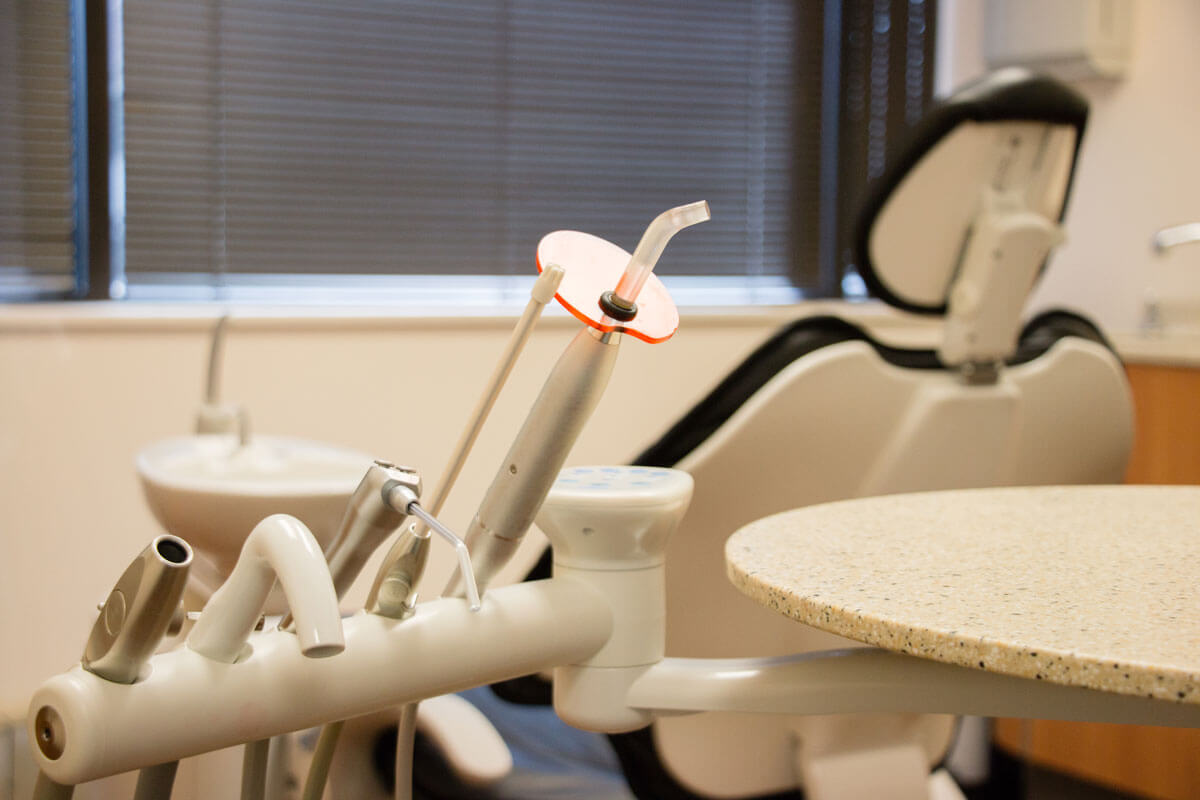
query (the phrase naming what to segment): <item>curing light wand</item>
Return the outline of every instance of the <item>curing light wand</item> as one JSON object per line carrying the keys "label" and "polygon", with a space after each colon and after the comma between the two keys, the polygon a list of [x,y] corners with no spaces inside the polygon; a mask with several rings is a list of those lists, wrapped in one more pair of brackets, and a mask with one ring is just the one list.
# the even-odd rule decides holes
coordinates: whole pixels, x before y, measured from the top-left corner
{"label": "curing light wand", "polygon": [[[539,262],[561,264],[567,271],[557,298],[587,325],[569,344],[554,367],[495,476],[468,529],[466,539],[479,588],[483,590],[515,552],[609,381],[622,333],[627,331],[648,341],[662,341],[674,332],[674,326],[665,335],[652,338],[637,331],[637,301],[668,241],[677,231],[710,218],[708,205],[703,201],[667,210],[650,224],[632,256],[607,242],[581,233],[561,232],[547,236],[539,246]],[[613,265],[618,258],[610,285],[615,288],[600,295],[567,297],[569,285],[582,286]],[[446,593],[461,595],[463,590],[460,573],[454,574]],[[562,244],[563,258],[546,258],[546,249]],[[673,315],[674,308],[664,291],[658,296],[665,299]],[[574,279],[587,272],[582,283]]]}

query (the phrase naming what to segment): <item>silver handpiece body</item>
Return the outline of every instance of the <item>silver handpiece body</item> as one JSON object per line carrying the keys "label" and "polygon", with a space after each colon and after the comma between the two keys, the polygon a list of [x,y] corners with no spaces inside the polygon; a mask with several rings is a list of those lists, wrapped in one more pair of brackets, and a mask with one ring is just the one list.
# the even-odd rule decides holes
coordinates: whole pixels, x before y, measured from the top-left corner
{"label": "silver handpiece body", "polygon": [[158,537],[131,562],[108,596],[90,633],[82,659],[83,668],[107,680],[118,683],[135,683],[143,665],[155,652],[171,624],[182,598],[192,558],[191,548],[181,539],[168,535]]}
{"label": "silver handpiece body", "polygon": [[[580,432],[598,403],[609,380],[622,335],[585,328],[578,333],[558,360],[503,461],[464,537],[472,555],[472,562],[480,591],[484,589],[516,550],[553,484]],[[456,572],[448,588],[448,594],[462,594],[463,586],[460,573]]]}
{"label": "silver handpiece body", "polygon": [[424,573],[429,558],[429,529],[422,523],[413,523],[406,527],[388,555],[391,564],[387,572],[379,576],[369,595],[366,607],[374,613],[398,619],[405,619],[414,612],[417,599],[419,582]]}
{"label": "silver handpiece body", "polygon": [[[422,483],[417,472],[411,468],[377,460],[370,466],[349,500],[336,536],[326,549],[325,554],[336,594],[339,599],[343,598],[370,556],[391,534],[404,525],[408,518],[407,508],[393,503],[393,492],[399,487],[415,499],[421,495]],[[280,629],[290,629],[294,621],[290,612],[280,622]],[[372,587],[372,599],[378,590]],[[373,606],[373,598],[367,607]]]}
{"label": "silver handpiece body", "polygon": [[348,504],[336,537],[327,549],[327,558],[338,598],[343,597],[372,553],[393,533],[403,525],[408,517],[406,511],[390,504],[388,496],[396,486],[404,486],[416,497],[420,496],[422,488],[421,479],[414,469],[376,460],[370,467],[353,494]]}

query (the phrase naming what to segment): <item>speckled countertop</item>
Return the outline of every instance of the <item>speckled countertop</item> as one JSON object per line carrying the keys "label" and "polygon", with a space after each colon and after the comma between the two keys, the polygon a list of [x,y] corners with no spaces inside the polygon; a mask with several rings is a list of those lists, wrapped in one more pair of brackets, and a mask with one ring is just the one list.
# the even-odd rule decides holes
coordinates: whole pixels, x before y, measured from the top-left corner
{"label": "speckled countertop", "polygon": [[1139,487],[1125,486],[960,490],[863,499],[813,506],[764,518],[737,531],[726,543],[727,574],[737,587],[758,602],[812,626],[885,649],[1031,679],[1200,704],[1200,487]]}

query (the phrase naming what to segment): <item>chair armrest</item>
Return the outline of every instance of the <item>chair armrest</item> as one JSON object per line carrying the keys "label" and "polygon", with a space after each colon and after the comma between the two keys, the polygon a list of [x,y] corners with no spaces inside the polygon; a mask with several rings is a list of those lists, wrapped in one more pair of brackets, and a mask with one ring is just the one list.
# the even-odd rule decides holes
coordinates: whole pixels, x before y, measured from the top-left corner
{"label": "chair armrest", "polygon": [[492,784],[504,778],[513,768],[512,754],[503,739],[487,718],[471,703],[456,695],[442,695],[421,702],[418,708],[417,727],[440,751],[458,778],[466,783],[479,786]]}

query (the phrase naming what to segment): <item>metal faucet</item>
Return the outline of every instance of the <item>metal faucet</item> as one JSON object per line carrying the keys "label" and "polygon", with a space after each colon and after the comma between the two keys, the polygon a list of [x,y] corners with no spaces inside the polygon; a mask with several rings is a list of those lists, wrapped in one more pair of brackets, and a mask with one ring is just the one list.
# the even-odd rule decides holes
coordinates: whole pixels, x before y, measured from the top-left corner
{"label": "metal faucet", "polygon": [[[1192,222],[1163,228],[1153,235],[1151,243],[1155,255],[1161,258],[1170,250],[1181,245],[1200,242],[1200,222]],[[1149,286],[1145,291],[1143,315],[1139,326],[1143,333],[1152,334],[1161,333],[1165,327],[1160,300],[1157,293]]]}
{"label": "metal faucet", "polygon": [[1157,231],[1152,238],[1152,246],[1155,254],[1161,254],[1170,249],[1185,244],[1200,242],[1200,222],[1194,222],[1168,227]]}

